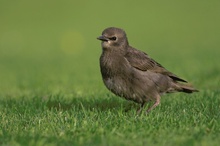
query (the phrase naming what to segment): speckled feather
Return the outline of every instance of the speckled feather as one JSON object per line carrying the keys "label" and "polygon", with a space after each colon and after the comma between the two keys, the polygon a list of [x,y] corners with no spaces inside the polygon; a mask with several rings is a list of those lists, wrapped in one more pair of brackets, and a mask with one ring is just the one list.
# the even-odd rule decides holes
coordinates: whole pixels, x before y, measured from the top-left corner
{"label": "speckled feather", "polygon": [[127,39],[126,34],[122,29],[113,27],[111,27],[104,30],[101,37],[96,38],[102,41],[102,54],[100,58],[100,67],[103,80],[104,83],[109,90],[115,94],[128,100],[131,100],[141,104],[141,106],[137,111],[139,114],[146,102],[151,101],[155,101],[154,105],[150,107],[147,111],[148,112],[157,106],[160,102],[160,96],[165,93],[178,92],[183,92],[190,93],[198,91],[192,87],[187,84],[178,83],[180,82],[187,82],[174,74],[167,70],[160,64],[151,58],[145,53],[130,46]]}

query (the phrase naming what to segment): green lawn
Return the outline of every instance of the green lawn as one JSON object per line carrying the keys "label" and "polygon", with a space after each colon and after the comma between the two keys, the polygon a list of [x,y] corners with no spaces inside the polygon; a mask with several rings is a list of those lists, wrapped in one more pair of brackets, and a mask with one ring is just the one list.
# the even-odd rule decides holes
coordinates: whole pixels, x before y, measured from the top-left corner
{"label": "green lawn", "polygon": [[[40,1],[32,2],[23,0],[15,2],[5,1],[0,2],[0,112],[0,145],[7,146],[40,145],[93,145],[97,146],[114,145],[128,145],[183,146],[218,146],[220,142],[220,56],[220,36],[219,1],[163,1],[158,2],[154,1],[131,2],[125,1],[106,1],[89,2],[65,1],[61,2],[47,1]],[[95,40],[107,26],[115,26],[125,28],[131,45],[146,52],[153,58],[169,70],[192,83],[200,92],[192,94],[177,93],[164,95],[161,100],[161,104],[147,115],[143,114],[139,116],[136,115],[137,104],[120,98],[112,94],[104,87],[99,69],[99,57],[101,53],[100,41]]]}

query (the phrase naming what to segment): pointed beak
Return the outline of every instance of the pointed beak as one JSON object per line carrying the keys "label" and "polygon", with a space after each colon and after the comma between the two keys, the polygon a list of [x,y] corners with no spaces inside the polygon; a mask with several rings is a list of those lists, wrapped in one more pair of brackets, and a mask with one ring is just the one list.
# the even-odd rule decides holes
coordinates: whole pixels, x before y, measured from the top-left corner
{"label": "pointed beak", "polygon": [[99,40],[104,41],[109,41],[107,40],[109,39],[104,36],[100,36],[96,38]]}

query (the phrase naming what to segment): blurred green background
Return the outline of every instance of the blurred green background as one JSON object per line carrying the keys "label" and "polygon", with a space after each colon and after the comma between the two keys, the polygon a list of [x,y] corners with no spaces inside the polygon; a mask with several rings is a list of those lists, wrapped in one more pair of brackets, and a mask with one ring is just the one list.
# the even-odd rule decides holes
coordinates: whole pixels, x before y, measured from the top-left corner
{"label": "blurred green background", "polygon": [[[216,88],[219,83],[219,79],[220,31],[220,0],[187,0],[183,1],[175,0],[143,0],[137,1],[123,0],[119,1],[113,0],[82,1],[70,0],[59,1],[45,0],[31,1],[25,0],[13,1],[0,0],[0,95],[14,96],[32,93],[37,94],[43,94],[59,92],[83,94],[85,92],[90,92],[99,91],[105,88],[102,83],[99,71],[99,57],[101,53],[100,42],[95,39],[100,35],[103,29],[110,26],[114,26],[122,28],[126,31],[131,45],[146,52],[153,58],[170,70],[181,76],[193,82],[199,89],[208,88]],[[208,81],[205,80],[209,77]]]}

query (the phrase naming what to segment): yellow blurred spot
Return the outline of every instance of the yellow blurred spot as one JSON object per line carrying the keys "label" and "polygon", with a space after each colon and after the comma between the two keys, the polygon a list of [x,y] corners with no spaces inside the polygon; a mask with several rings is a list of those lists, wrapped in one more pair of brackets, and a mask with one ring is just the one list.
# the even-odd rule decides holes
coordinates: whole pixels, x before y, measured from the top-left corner
{"label": "yellow blurred spot", "polygon": [[67,54],[75,54],[81,51],[84,47],[84,40],[83,35],[79,32],[71,30],[72,31],[68,31],[63,34],[61,38],[61,49]]}

